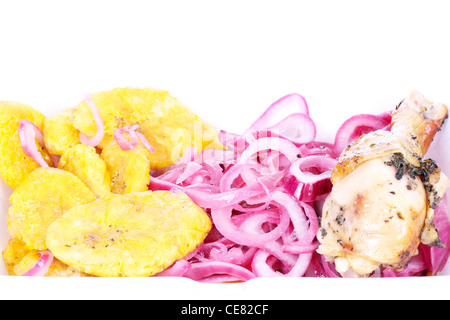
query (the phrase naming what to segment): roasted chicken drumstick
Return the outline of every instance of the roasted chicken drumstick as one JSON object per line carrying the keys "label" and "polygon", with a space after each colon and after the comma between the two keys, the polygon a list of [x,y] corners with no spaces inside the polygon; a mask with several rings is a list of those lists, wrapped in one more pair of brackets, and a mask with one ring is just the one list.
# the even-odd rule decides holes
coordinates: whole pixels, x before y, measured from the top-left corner
{"label": "roasted chicken drumstick", "polygon": [[333,188],[324,205],[320,228],[317,237],[320,243],[318,253],[325,255],[329,261],[334,261],[337,271],[344,275],[355,274],[365,277],[381,266],[401,270],[417,252],[420,242],[433,246],[441,246],[438,233],[433,224],[434,210],[450,184],[449,180],[433,160],[422,160],[432,140],[448,115],[447,107],[442,104],[428,102],[419,92],[412,92],[409,97],[401,102],[393,113],[390,132],[380,130],[362,136],[344,150],[332,175]]}

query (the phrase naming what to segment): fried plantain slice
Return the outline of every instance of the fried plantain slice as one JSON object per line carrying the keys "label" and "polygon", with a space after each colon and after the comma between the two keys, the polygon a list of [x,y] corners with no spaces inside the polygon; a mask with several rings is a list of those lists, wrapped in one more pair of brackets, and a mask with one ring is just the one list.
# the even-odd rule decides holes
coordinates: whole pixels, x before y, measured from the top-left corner
{"label": "fried plantain slice", "polygon": [[59,162],[58,167],[72,173],[76,176],[88,186],[94,194],[101,198],[102,198],[110,194],[111,190],[111,179],[105,163],[100,157],[94,147],[81,144],[75,146],[66,150]]}
{"label": "fried plantain slice", "polygon": [[68,149],[80,144],[79,134],[78,130],[74,128],[71,122],[71,118],[73,110],[73,109],[67,109],[63,111],[52,116],[46,118],[44,121],[43,131],[44,135],[44,139],[47,150],[52,154],[62,156],[64,152]]}
{"label": "fried plantain slice", "polygon": [[46,250],[45,239],[48,226],[67,210],[75,206],[93,201],[96,199],[94,194],[90,190],[81,180],[71,173],[55,168],[38,168],[28,175],[24,182],[13,192],[10,198],[11,206],[7,214],[7,229],[10,235],[23,241],[28,249]]}
{"label": "fried plantain slice", "polygon": [[[14,102],[4,101],[0,101],[0,175],[7,185],[12,189],[16,189],[28,175],[40,165],[31,158],[27,156],[22,147],[19,135],[19,122],[22,120],[28,120],[32,122],[42,131],[45,116],[29,106]],[[45,161],[50,165],[52,165],[51,159],[48,153],[42,146],[38,146],[38,149],[41,153]]]}
{"label": "fried plantain slice", "polygon": [[[25,245],[21,240],[14,238],[9,240],[6,248],[2,253],[3,258],[8,274],[14,276],[20,276],[24,274],[36,264],[40,258],[39,251],[27,249]],[[91,276],[80,272],[66,265],[54,257],[48,271],[45,275],[47,277],[71,277],[75,276],[86,277]]]}
{"label": "fried plantain slice", "polygon": [[143,192],[148,190],[148,186],[150,182],[150,168],[149,151],[140,142],[135,149],[126,151],[122,150],[116,142],[114,140],[102,150],[101,157],[106,164],[110,177],[112,183],[111,192],[115,194],[124,194],[132,192]]}
{"label": "fried plantain slice", "polygon": [[132,193],[124,195],[115,195],[110,198],[72,208],[50,225],[47,235],[46,244],[53,254],[60,260],[77,270],[97,276],[113,277],[130,276],[151,276],[164,270],[197,248],[202,242],[211,228],[212,224],[209,216],[184,193],[173,193],[166,191]]}
{"label": "fried plantain slice", "polygon": [[[131,125],[138,125],[140,131],[155,149],[150,155],[151,169],[158,169],[171,165],[177,161],[188,148],[196,147],[198,151],[207,148],[224,149],[218,139],[218,132],[212,127],[203,121],[189,109],[183,105],[166,91],[147,88],[142,89],[128,88],[117,88],[110,91],[95,93],[92,97],[98,109],[105,127],[105,133],[99,147],[103,149],[112,141],[115,129]],[[73,126],[89,137],[95,136],[97,129],[92,113],[87,103],[84,101],[75,107],[72,117]]]}
{"label": "fried plantain slice", "polygon": [[25,244],[20,240],[16,238],[11,238],[8,242],[6,247],[2,253],[2,255],[6,270],[9,275],[18,275],[15,271],[15,266],[19,264],[22,259],[32,250],[26,248]]}

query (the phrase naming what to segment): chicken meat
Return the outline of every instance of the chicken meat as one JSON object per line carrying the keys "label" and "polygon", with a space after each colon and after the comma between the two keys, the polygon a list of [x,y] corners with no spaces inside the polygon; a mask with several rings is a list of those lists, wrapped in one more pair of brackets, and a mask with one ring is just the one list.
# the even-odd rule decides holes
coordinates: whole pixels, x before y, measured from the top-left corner
{"label": "chicken meat", "polygon": [[439,235],[433,224],[434,210],[450,184],[449,180],[440,169],[436,162],[430,159],[423,159],[434,137],[448,116],[448,111],[445,105],[428,101],[418,92],[414,91],[398,105],[392,116],[391,131],[375,131],[362,136],[345,149],[339,158],[332,175],[333,189],[324,204],[321,225],[317,235],[320,245],[317,252],[324,255],[328,261],[334,261],[336,270],[343,275],[367,276],[380,267],[402,270],[412,257],[418,253],[418,247],[421,242],[431,246],[441,246]]}

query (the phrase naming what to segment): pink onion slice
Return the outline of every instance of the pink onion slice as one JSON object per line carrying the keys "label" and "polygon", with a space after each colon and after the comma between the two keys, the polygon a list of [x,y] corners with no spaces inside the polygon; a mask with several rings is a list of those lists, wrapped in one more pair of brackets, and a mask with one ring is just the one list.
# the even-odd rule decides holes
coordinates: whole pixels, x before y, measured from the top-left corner
{"label": "pink onion slice", "polygon": [[300,235],[296,231],[295,235],[296,239],[288,241],[283,245],[282,250],[285,252],[294,254],[307,253],[313,251],[317,248],[317,244],[313,243],[319,228],[319,223],[317,214],[313,207],[309,203],[300,202],[299,204],[305,215],[308,220],[308,227],[307,231]]}
{"label": "pink onion slice", "polygon": [[[201,262],[192,264],[192,265],[189,271],[185,273],[184,277],[190,278],[190,279],[198,281],[202,281],[212,276],[219,275],[224,275],[231,276],[232,281],[247,281],[256,277],[252,272],[245,268],[234,264],[225,262],[217,261],[211,262]],[[220,280],[221,283],[224,280]]]}
{"label": "pink onion slice", "polygon": [[[318,155],[312,155],[297,160],[291,165],[285,185],[286,190],[298,199],[302,201],[310,202],[315,200],[320,196],[324,195],[330,192],[332,187],[331,180],[332,171],[337,164],[337,160],[332,158]],[[319,174],[312,172],[313,170],[319,170]]]}
{"label": "pink onion slice", "polygon": [[261,195],[261,186],[249,186],[236,190],[220,193],[217,187],[205,185],[181,186],[175,184],[155,177],[150,179],[149,190],[155,191],[157,190],[180,191],[185,193],[198,205],[204,208],[210,208],[208,209],[217,208],[228,207],[254,197]]}
{"label": "pink onion slice", "polygon": [[[260,173],[264,167],[258,163],[250,164],[243,163],[234,165],[228,170],[224,174],[222,178],[219,183],[221,193],[222,192],[226,192],[232,190],[234,181],[241,175],[245,174],[246,172],[253,171]],[[256,183],[256,178],[255,181]]]}
{"label": "pink onion slice", "polygon": [[143,134],[139,132],[135,132],[135,133],[139,139],[150,152],[154,152],[155,150],[155,148],[151,145],[147,139]]}
{"label": "pink onion slice", "polygon": [[255,159],[259,154],[257,153],[267,154],[273,151],[277,151],[281,154],[285,155],[290,162],[294,162],[297,158],[298,150],[296,146],[291,142],[287,140],[273,137],[269,137],[256,140],[255,142],[248,146],[248,147],[242,154],[239,163],[256,163]]}
{"label": "pink onion slice", "polygon": [[294,254],[300,254],[311,253],[315,251],[316,251],[319,246],[319,243],[317,242],[313,243],[312,243],[305,245],[294,245],[290,244],[286,245],[283,246],[283,251],[287,253]]}
{"label": "pink onion slice", "polygon": [[256,277],[302,277],[308,269],[312,257],[312,253],[305,254],[299,255],[293,267],[291,267],[289,271],[284,274],[278,270],[274,270],[273,266],[268,263],[269,258],[271,257],[269,253],[262,249],[257,251],[253,260],[252,265],[252,269]]}
{"label": "pink onion slice", "polygon": [[254,248],[238,245],[234,243],[230,240],[220,235],[221,238],[215,241],[211,242],[207,242],[208,240],[200,246],[193,257],[191,261],[192,263],[214,261],[219,261],[231,263],[242,266],[250,265],[252,259],[257,249],[258,248]]}
{"label": "pink onion slice", "polygon": [[[114,137],[120,148],[125,151],[129,151],[135,149],[140,140],[151,153],[155,151],[154,147],[149,143],[145,136],[141,133],[136,131],[139,127],[138,125],[131,125],[129,126],[121,127],[116,129],[114,133]],[[128,138],[124,137],[124,133],[128,133]]]}
{"label": "pink onion slice", "polygon": [[305,212],[303,208],[302,203],[290,195],[278,190],[272,193],[272,200],[278,204],[280,208],[284,208],[284,209],[290,217],[295,233],[297,239],[301,239],[307,234],[308,230],[308,220]]}
{"label": "pink onion slice", "polygon": [[21,276],[34,277],[42,277],[46,275],[52,263],[54,258],[52,253],[48,250],[45,251],[39,253],[41,257],[40,258],[34,266],[24,274]]}
{"label": "pink onion slice", "polygon": [[195,162],[190,162],[186,164],[186,168],[182,174],[177,178],[176,183],[176,184],[180,184],[184,181],[198,172],[203,168],[201,165]]}
{"label": "pink onion slice", "polygon": [[279,136],[288,140],[292,142],[297,145],[313,142],[316,137],[316,127],[315,122],[311,119],[309,115],[300,113],[296,113],[289,116],[282,120],[278,123],[268,128],[271,131]]}
{"label": "pink onion slice", "polygon": [[103,139],[105,132],[105,127],[97,106],[94,101],[91,94],[86,94],[84,99],[88,105],[91,112],[93,116],[97,128],[97,132],[94,137],[90,138],[87,137],[84,133],[80,132],[80,141],[84,144],[96,147],[100,144]]}
{"label": "pink onion slice", "polygon": [[155,275],[155,276],[160,277],[181,277],[185,275],[191,268],[191,263],[184,259],[175,262],[172,266],[165,270]]}
{"label": "pink onion slice", "polygon": [[233,203],[232,208],[241,212],[245,213],[249,213],[267,209],[270,205],[271,199],[271,192],[267,186],[262,182],[262,177],[256,181],[265,193],[265,195],[257,196],[258,197],[246,199],[244,203],[234,204]]}
{"label": "pink onion slice", "polygon": [[274,270],[273,269],[270,265],[268,265],[267,261],[270,255],[269,253],[263,250],[258,250],[255,254],[254,258],[252,262],[252,269],[256,277],[278,277],[282,276],[282,274]]}
{"label": "pink onion slice", "polygon": [[390,120],[386,113],[379,116],[368,114],[359,114],[361,115],[356,115],[346,120],[338,130],[335,137],[335,141],[334,145],[336,154],[341,154],[345,148],[362,135],[373,131],[385,129],[390,125]]}
{"label": "pink onion slice", "polygon": [[316,277],[336,278],[340,278],[342,277],[335,269],[333,264],[327,261],[323,255],[319,255],[318,253],[314,253],[313,256],[310,267],[312,274],[311,276]]}
{"label": "pink onion slice", "polygon": [[[227,147],[227,150],[234,149],[232,150],[237,149],[237,142],[241,140],[243,140],[241,135],[240,135],[223,130],[220,130],[218,137],[218,138],[220,142],[223,146]],[[246,146],[244,145],[242,149],[245,149]]]}
{"label": "pink onion slice", "polygon": [[[244,230],[234,224],[232,218],[232,207],[227,208],[218,208],[211,210],[211,213],[214,224],[220,233],[228,239],[238,244],[255,247],[263,247],[266,243],[277,240],[288,228],[290,220],[288,214],[282,213],[279,217],[280,221],[278,225],[269,232],[265,233],[261,227],[264,222],[269,220],[270,211],[256,213],[259,215],[258,220],[252,223],[256,223],[257,227],[250,228],[248,225]],[[255,217],[255,214],[247,214],[247,218]]]}
{"label": "pink onion slice", "polygon": [[308,106],[304,97],[298,94],[294,93],[285,96],[273,103],[254,123],[250,126],[248,130],[251,131],[268,128],[278,123],[287,117],[295,113],[301,113],[309,116],[309,111]]}
{"label": "pink onion slice", "polygon": [[[203,262],[210,261],[210,259],[216,261],[225,261],[227,255],[228,255],[228,249],[226,245],[221,241],[214,241],[216,242],[207,243],[203,243],[199,249],[198,249],[196,254],[194,257],[198,260]],[[227,262],[233,263],[230,261],[226,261]]]}
{"label": "pink onion slice", "polygon": [[336,158],[338,156],[335,152],[334,148],[334,144],[326,143],[328,142],[313,141],[313,142],[303,145],[299,147],[299,150],[303,149],[306,153],[301,152],[301,157],[305,157],[308,155],[318,155],[327,156],[332,158]]}
{"label": "pink onion slice", "polygon": [[[122,150],[127,151],[134,149],[137,145],[139,141],[138,137],[134,134],[135,130],[139,127],[136,125],[131,125],[133,126],[129,126],[118,128],[116,129],[114,133],[114,137],[117,143]],[[126,132],[127,133],[129,137],[128,139],[122,135]]]}
{"label": "pink onion slice", "polygon": [[201,152],[201,160],[202,160],[206,162],[213,162],[218,164],[222,164],[226,165],[231,164],[235,162],[235,155],[234,151],[230,150],[205,149]]}
{"label": "pink onion slice", "polygon": [[419,255],[411,258],[407,265],[403,270],[398,271],[392,270],[394,269],[386,268],[381,270],[381,277],[409,277],[425,275],[427,269],[427,265],[423,258],[419,252]]}
{"label": "pink onion slice", "polygon": [[43,148],[45,146],[43,133],[34,123],[28,120],[21,120],[19,123],[19,136],[21,143],[23,149],[26,154],[35,161],[42,167],[50,167],[47,163],[43,158],[41,154],[38,150],[36,143],[36,139]]}

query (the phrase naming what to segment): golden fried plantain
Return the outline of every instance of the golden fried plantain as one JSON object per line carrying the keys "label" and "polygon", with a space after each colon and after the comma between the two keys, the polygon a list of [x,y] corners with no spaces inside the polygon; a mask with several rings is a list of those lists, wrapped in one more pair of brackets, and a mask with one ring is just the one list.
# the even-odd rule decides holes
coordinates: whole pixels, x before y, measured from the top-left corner
{"label": "golden fried plantain", "polygon": [[111,190],[111,179],[105,163],[100,157],[94,147],[81,144],[79,144],[67,150],[60,159],[58,167],[72,173],[76,176],[88,186],[94,194],[101,198],[110,194]]}
{"label": "golden fried plantain", "polygon": [[95,200],[95,196],[81,180],[71,173],[55,168],[38,168],[28,175],[24,181],[13,193],[10,198],[11,206],[7,214],[7,228],[9,233],[12,237],[22,240],[29,249],[46,250],[45,239],[48,226],[67,210],[75,206],[91,202]]}
{"label": "golden fried plantain", "polygon": [[[20,276],[24,274],[36,264],[40,258],[39,251],[27,249],[24,243],[20,239],[13,238],[8,243],[2,254],[3,258],[8,274],[14,276]],[[48,271],[45,275],[47,277],[70,277],[75,276],[86,277],[91,276],[84,273],[82,273],[66,265],[57,259],[55,257]]]}
{"label": "golden fried plantain", "polygon": [[[105,126],[105,134],[99,147],[103,149],[112,141],[115,129],[131,125],[138,125],[140,131],[155,149],[150,155],[150,162],[152,169],[158,169],[171,165],[177,161],[188,148],[195,147],[199,150],[206,148],[213,148],[222,149],[223,147],[218,140],[218,132],[203,121],[189,109],[183,105],[166,91],[151,89],[118,88],[110,91],[95,93],[92,97],[98,109]],[[72,116],[73,126],[91,138],[96,134],[97,128],[91,110],[84,100],[75,109]]]}
{"label": "golden fried plantain", "polygon": [[43,131],[44,135],[44,139],[47,150],[52,154],[62,156],[64,152],[68,149],[80,144],[79,134],[78,130],[74,128],[71,122],[71,116],[74,109],[67,109],[63,111],[52,116],[46,118],[44,122]]}
{"label": "golden fried plantain", "polygon": [[112,183],[111,192],[115,194],[124,194],[132,192],[140,192],[147,191],[150,180],[150,168],[149,151],[140,142],[135,149],[127,151],[122,150],[116,142],[113,141],[102,150],[101,157],[106,164],[110,177]]}
{"label": "golden fried plantain", "polygon": [[61,261],[77,270],[97,276],[117,277],[122,276],[150,276],[160,272],[171,266],[176,261],[183,258],[198,247],[202,242],[211,228],[212,223],[208,215],[187,196],[183,193],[173,193],[166,191],[132,193],[124,195],[115,195],[110,198],[72,208],[50,225],[46,239],[46,244],[53,254]]}
{"label": "golden fried plantain", "polygon": [[[45,117],[44,115],[30,107],[16,102],[0,101],[0,175],[8,186],[14,189],[18,187],[30,172],[41,166],[31,158],[27,156],[22,147],[19,136],[19,122],[22,120],[28,120],[34,123],[38,128],[42,130]],[[52,166],[52,162],[48,153],[43,147],[38,145],[38,149],[41,153],[45,161]]]}
{"label": "golden fried plantain", "polygon": [[9,275],[18,275],[15,271],[15,266],[19,264],[22,260],[31,250],[26,247],[24,243],[20,240],[16,238],[13,238],[8,241],[8,243],[2,254],[4,263],[7,271]]}

